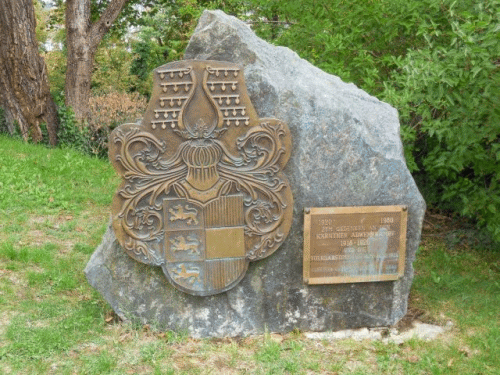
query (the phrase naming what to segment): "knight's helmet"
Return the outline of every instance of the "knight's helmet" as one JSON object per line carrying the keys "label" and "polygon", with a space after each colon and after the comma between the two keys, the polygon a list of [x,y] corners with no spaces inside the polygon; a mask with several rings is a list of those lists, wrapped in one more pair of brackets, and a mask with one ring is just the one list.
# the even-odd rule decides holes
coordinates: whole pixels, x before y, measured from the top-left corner
{"label": "knight's helmet", "polygon": [[202,80],[203,84],[199,85],[194,84],[195,91],[188,102],[185,105],[179,116],[179,134],[186,139],[182,147],[181,157],[188,167],[188,171],[186,179],[192,187],[200,191],[204,191],[213,187],[219,181],[219,175],[217,170],[217,166],[222,157],[223,151],[220,145],[213,139],[224,130],[223,125],[223,118],[218,107],[211,96],[208,91],[207,83],[208,70],[202,70],[194,69],[190,71],[192,81]]}
{"label": "knight's helmet", "polygon": [[219,175],[217,169],[217,165],[222,157],[222,150],[220,146],[211,139],[205,139],[195,139],[188,141],[182,151],[181,157],[188,167],[188,171],[186,179],[189,183],[192,186],[198,190],[203,191],[210,189],[216,184],[219,179]]}

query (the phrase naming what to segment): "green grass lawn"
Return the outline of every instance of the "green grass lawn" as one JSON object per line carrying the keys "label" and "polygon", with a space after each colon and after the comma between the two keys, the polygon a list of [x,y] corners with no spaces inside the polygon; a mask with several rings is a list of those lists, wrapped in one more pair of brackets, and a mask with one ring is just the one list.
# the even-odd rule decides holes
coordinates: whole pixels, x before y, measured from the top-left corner
{"label": "green grass lawn", "polygon": [[421,319],[443,325],[451,321],[454,326],[439,338],[430,342],[413,339],[400,345],[366,341],[316,341],[307,339],[300,331],[281,336],[272,334],[238,339],[216,339],[194,340],[175,332],[156,332],[148,327],[139,327],[117,321],[106,303],[87,283],[82,271],[94,249],[99,243],[109,220],[109,209],[113,193],[119,181],[108,161],[87,157],[68,149],[49,149],[0,136],[0,374],[264,374],[500,374],[500,250],[493,245],[482,246],[457,243],[451,248],[441,233],[447,228],[438,221],[433,224],[433,231],[424,235],[415,266],[416,271],[410,304],[412,309],[424,312]]}

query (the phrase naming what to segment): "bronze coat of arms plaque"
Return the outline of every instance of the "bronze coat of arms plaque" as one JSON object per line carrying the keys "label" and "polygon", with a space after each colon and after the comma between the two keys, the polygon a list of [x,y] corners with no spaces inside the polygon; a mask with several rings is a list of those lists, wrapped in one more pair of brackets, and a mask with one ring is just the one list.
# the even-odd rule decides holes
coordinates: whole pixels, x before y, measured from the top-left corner
{"label": "bronze coat of arms plaque", "polygon": [[178,289],[194,295],[205,296],[223,292],[235,286],[245,275],[249,262],[269,256],[281,245],[289,232],[292,216],[293,199],[288,180],[281,171],[290,157],[291,138],[287,125],[276,119],[258,117],[247,94],[242,68],[227,62],[186,60],[170,63],[155,70],[153,94],[141,124],[123,124],[112,132],[109,143],[109,158],[123,181],[114,197],[112,209],[113,227],[120,244],[132,258],[147,265],[161,266],[168,280]]}
{"label": "bronze coat of arms plaque", "polygon": [[366,206],[364,207],[348,207],[314,208],[306,209],[304,217],[304,255],[303,272],[304,282],[311,284],[324,284],[395,280],[403,276],[404,270],[406,247],[407,206]]}

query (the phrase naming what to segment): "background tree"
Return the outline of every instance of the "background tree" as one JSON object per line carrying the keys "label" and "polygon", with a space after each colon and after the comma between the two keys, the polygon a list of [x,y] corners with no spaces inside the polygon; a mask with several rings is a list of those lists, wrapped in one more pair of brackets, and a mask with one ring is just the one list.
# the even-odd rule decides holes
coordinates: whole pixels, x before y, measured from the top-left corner
{"label": "background tree", "polygon": [[41,124],[46,124],[50,144],[55,145],[57,141],[57,134],[58,120],[56,106],[50,94],[46,65],[39,53],[39,48],[35,33],[36,24],[33,0],[1,0],[0,5],[0,67],[0,103],[3,108],[9,131],[13,133],[16,122],[24,139],[30,138],[35,142],[42,140]]}
{"label": "background tree", "polygon": [[67,36],[66,44],[67,48],[67,63],[65,93],[65,101],[67,106],[71,106],[78,120],[83,120],[88,117],[89,109],[89,103],[91,92],[91,80],[95,55],[98,47],[104,36],[112,26],[127,0],[111,0],[98,19],[92,23],[91,0],[67,0],[66,4],[65,21]]}

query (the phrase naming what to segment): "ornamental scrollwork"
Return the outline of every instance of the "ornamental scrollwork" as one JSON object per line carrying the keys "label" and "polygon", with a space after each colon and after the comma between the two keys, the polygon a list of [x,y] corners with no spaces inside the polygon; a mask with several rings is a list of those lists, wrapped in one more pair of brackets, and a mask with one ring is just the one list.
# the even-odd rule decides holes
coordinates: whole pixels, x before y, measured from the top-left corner
{"label": "ornamental scrollwork", "polygon": [[[277,119],[259,119],[246,92],[241,68],[229,63],[190,61],[181,61],[156,69],[155,86],[152,99],[141,125],[125,124],[115,130],[110,137],[110,159],[123,180],[113,202],[113,227],[120,243],[130,256],[141,262],[162,267],[169,280],[178,288],[191,294],[208,295],[227,290],[242,278],[248,262],[264,258],[276,250],[285,238],[290,228],[293,200],[289,184],[282,171],[290,155],[291,141],[287,125]],[[226,280],[219,281],[221,271]]]}

